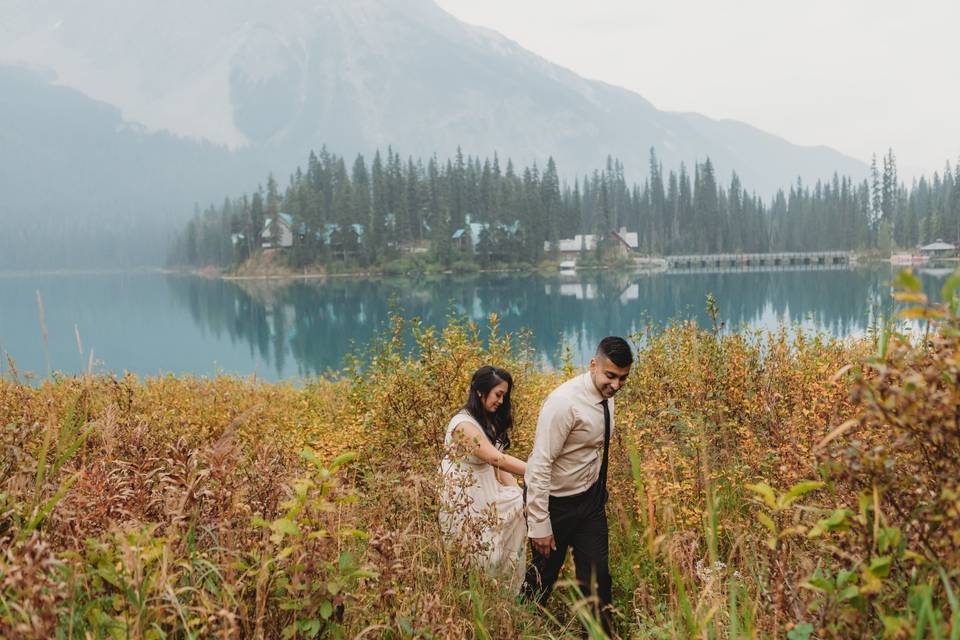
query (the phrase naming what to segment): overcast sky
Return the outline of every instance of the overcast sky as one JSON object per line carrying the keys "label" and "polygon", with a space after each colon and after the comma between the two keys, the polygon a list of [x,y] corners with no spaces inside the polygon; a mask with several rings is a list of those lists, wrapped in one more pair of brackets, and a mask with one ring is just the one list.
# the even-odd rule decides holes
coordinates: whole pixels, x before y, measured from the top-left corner
{"label": "overcast sky", "polygon": [[695,111],[713,117],[741,120],[802,145],[825,144],[865,161],[893,146],[903,177],[940,170],[948,159],[953,166],[960,154],[960,1],[956,0],[813,0],[787,2],[779,0],[658,0],[436,0],[443,8],[466,22],[492,28],[538,54],[582,75],[634,90],[663,110]]}

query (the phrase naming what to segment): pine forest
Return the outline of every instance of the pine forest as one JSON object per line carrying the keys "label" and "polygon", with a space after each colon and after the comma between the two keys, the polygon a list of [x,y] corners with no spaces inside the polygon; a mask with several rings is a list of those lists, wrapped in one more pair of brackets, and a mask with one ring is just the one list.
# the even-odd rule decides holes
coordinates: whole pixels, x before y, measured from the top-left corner
{"label": "pine forest", "polygon": [[[885,255],[897,248],[907,249],[939,239],[960,241],[960,164],[906,184],[899,179],[893,150],[873,161],[869,176],[861,181],[838,175],[810,186],[798,181],[778,191],[768,203],[733,173],[728,181],[718,175],[710,159],[666,171],[651,148],[648,174],[641,184],[627,182],[623,163],[609,157],[604,168],[568,183],[551,158],[544,166],[515,167],[511,160],[466,156],[459,150],[452,160],[403,158],[393,149],[376,153],[370,163],[360,154],[352,163],[324,148],[318,153],[311,152],[305,170],[298,168],[283,188],[272,175],[252,193],[199,210],[176,238],[169,254],[170,265],[229,269],[244,262],[278,235],[284,220],[293,240],[282,258],[293,269],[313,265],[389,265],[407,254],[421,254],[434,265],[488,267],[500,265],[536,265],[555,258],[559,239],[594,233],[598,239],[596,255],[584,259],[602,259],[602,248],[611,231],[637,232],[637,252],[648,255],[846,250]],[[475,243],[464,245],[457,236],[472,224],[478,231]]]}

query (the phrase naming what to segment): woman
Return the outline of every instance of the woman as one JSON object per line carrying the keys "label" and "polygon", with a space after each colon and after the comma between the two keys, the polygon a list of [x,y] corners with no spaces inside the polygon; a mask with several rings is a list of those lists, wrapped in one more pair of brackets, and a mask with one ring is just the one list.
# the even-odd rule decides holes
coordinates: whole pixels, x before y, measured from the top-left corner
{"label": "woman", "polygon": [[513,382],[508,371],[491,366],[483,366],[474,373],[465,405],[449,422],[445,438],[447,453],[441,465],[443,484],[441,492],[441,525],[447,545],[465,553],[494,575],[505,580],[507,587],[513,592],[518,592],[524,576],[523,553],[525,549],[526,531],[522,493],[514,476],[525,473],[525,462],[503,452],[510,446],[509,433],[514,423],[510,398]]}

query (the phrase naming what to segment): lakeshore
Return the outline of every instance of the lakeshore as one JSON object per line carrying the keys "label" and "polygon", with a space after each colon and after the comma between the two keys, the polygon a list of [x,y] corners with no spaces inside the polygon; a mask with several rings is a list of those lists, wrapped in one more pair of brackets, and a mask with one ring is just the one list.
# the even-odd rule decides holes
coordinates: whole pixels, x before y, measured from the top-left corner
{"label": "lakeshore", "polygon": [[[390,277],[437,275],[504,273],[524,274],[529,273],[551,274],[557,272],[610,270],[615,271],[657,273],[674,268],[674,264],[710,263],[705,256],[690,255],[677,257],[669,256],[641,256],[605,262],[547,260],[537,265],[525,264],[503,267],[486,267],[470,262],[458,263],[455,268],[432,263],[421,263],[418,268],[406,270],[395,270],[386,265],[368,268],[339,268],[331,271],[320,267],[297,269],[278,264],[274,260],[252,259],[234,269],[223,269],[215,267],[191,268],[161,268],[159,272],[173,274],[188,274],[206,278],[217,278],[234,281],[259,279],[276,280]],[[781,254],[769,254],[770,261],[756,260],[767,254],[725,254],[714,258],[722,258],[724,262],[747,269],[781,264],[775,257]],[[843,264],[856,265],[885,265],[890,263],[889,259],[870,253],[836,252],[850,257]],[[960,264],[960,258],[938,258],[933,262],[947,264]],[[805,265],[802,261],[792,262],[788,261],[783,264],[788,267]],[[566,266],[571,261],[576,266]],[[837,263],[832,259],[830,265]],[[918,263],[912,266],[923,266]]]}

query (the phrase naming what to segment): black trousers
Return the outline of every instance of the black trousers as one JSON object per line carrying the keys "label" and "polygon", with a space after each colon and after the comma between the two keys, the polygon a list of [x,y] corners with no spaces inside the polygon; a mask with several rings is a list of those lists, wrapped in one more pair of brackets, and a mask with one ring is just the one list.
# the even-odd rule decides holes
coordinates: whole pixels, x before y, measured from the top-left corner
{"label": "black trousers", "polygon": [[532,547],[532,562],[528,567],[522,592],[525,598],[537,600],[542,606],[546,604],[566,557],[568,547],[572,547],[577,582],[583,595],[588,598],[593,595],[595,583],[598,609],[594,609],[594,615],[598,615],[606,633],[612,637],[612,618],[610,614],[612,599],[612,581],[609,570],[608,526],[605,509],[607,493],[599,481],[586,492],[572,496],[549,498],[549,511],[556,547],[549,555],[545,556]]}

